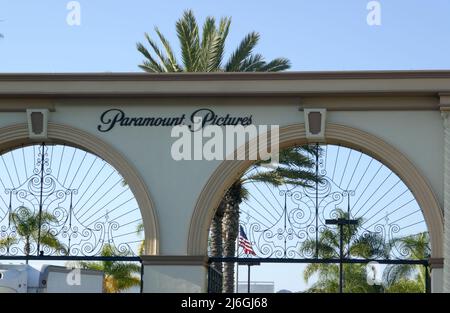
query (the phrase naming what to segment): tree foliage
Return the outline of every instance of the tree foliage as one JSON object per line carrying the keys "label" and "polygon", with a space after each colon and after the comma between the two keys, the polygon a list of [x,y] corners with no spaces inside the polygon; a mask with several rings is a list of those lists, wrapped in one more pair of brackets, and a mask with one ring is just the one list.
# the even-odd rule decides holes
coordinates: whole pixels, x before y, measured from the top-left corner
{"label": "tree foliage", "polygon": [[244,37],[238,46],[231,54],[228,59],[224,61],[226,39],[229,33],[232,18],[227,17],[221,18],[217,24],[215,17],[207,17],[202,27],[200,27],[192,11],[188,9],[176,23],[176,31],[180,47],[181,63],[178,59],[170,43],[156,26],[154,30],[159,43],[147,33],[145,33],[146,44],[137,42],[137,49],[146,59],[138,66],[145,71],[153,73],[186,72],[278,72],[290,68],[290,62],[285,58],[276,58],[267,62],[261,54],[253,52],[260,39],[260,35],[256,32],[251,32]]}

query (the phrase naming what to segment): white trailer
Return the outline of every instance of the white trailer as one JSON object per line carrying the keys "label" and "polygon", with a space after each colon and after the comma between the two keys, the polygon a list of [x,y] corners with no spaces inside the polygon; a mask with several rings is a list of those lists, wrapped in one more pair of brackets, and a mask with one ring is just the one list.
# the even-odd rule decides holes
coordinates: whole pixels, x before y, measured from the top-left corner
{"label": "white trailer", "polygon": [[25,264],[0,264],[0,293],[103,293],[103,285],[104,273],[101,271],[81,269],[73,269],[62,266],[48,265],[43,265],[40,270]]}

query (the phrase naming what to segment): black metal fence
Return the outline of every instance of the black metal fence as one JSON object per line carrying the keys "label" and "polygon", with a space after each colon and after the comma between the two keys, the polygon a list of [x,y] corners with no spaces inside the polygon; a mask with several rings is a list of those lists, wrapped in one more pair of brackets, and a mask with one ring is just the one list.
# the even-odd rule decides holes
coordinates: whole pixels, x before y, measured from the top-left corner
{"label": "black metal fence", "polygon": [[208,292],[211,293],[221,293],[222,291],[222,274],[212,266],[210,265],[208,268]]}
{"label": "black metal fence", "polygon": [[[330,259],[308,258],[303,259],[273,258],[260,258],[254,257],[250,258],[234,257],[209,257],[208,284],[208,293],[218,293],[222,292],[222,274],[211,265],[214,263],[223,263],[244,264],[249,266],[248,274],[247,278],[248,286],[247,292],[250,292],[251,275],[250,268],[253,265],[258,265],[270,263],[283,265],[284,264],[309,264],[313,263],[326,264],[368,264],[372,262],[375,262],[381,265],[393,266],[398,265],[403,265],[415,267],[423,267],[425,275],[424,293],[431,293],[431,280],[429,262],[426,260],[405,260],[373,259],[353,259],[345,258],[341,259],[337,258]],[[339,292],[343,292],[343,288],[345,284],[345,277],[344,275],[342,281],[339,281]],[[383,292],[381,285],[379,281],[380,287],[376,292]],[[342,267],[339,268],[342,272]]]}
{"label": "black metal fence", "polygon": [[[248,197],[241,202],[239,210],[239,220],[240,232],[238,236],[236,257],[210,257],[210,263],[225,262],[252,264],[275,263],[317,263],[338,265],[339,285],[341,290],[345,282],[344,270],[350,266],[343,264],[367,264],[373,261],[391,267],[398,265],[416,267],[412,272],[425,268],[425,290],[430,291],[429,265],[428,260],[431,254],[428,232],[422,211],[413,194],[397,175],[382,163],[362,152],[339,146],[314,144],[316,153],[308,155],[316,167],[310,171],[318,180],[314,183],[301,186],[286,183],[280,186],[252,180],[251,176],[264,174],[265,169],[258,167],[252,167],[242,176],[247,179]],[[239,241],[240,235],[245,239],[247,247],[243,250]]]}

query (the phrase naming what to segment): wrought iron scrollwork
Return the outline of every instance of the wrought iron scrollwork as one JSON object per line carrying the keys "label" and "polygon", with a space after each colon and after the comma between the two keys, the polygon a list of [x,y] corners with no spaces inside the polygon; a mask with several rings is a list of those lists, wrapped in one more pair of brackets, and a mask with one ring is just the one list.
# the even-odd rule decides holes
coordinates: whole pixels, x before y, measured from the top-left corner
{"label": "wrought iron scrollwork", "polygon": [[[105,244],[111,245],[121,255],[131,256],[136,254],[137,248],[142,239],[136,234],[137,225],[141,222],[140,213],[133,195],[119,174],[108,164],[98,157],[81,150],[64,146],[51,146],[42,144],[11,151],[1,156],[4,167],[0,178],[5,194],[0,200],[0,256],[42,255],[49,256],[100,256]],[[34,158],[31,165],[26,162]],[[33,166],[32,171],[28,172],[29,166]],[[23,161],[23,166],[17,164]]]}
{"label": "wrought iron scrollwork", "polygon": [[[410,191],[396,175],[384,165],[361,152],[338,146],[327,145],[322,147],[323,152],[316,160],[316,175],[322,178],[320,183],[306,187],[285,186],[276,188],[263,183],[252,183],[250,187],[250,197],[241,206],[240,221],[257,256],[246,255],[239,249],[238,257],[279,258],[318,258],[321,242],[328,232],[334,232],[338,238],[337,227],[325,224],[326,219],[335,219],[341,217],[359,220],[358,224],[353,233],[349,233],[346,242],[347,249],[346,258],[355,257],[350,246],[352,242],[371,240],[373,247],[370,258],[382,258],[403,259],[414,258],[411,250],[396,239],[427,231],[422,212]],[[328,257],[338,257],[339,252],[337,247]]]}

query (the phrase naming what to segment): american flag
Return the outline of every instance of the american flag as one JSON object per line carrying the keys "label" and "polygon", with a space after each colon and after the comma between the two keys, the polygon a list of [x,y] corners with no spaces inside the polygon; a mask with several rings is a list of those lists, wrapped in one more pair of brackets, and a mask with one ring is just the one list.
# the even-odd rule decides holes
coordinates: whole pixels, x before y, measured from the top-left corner
{"label": "american flag", "polygon": [[256,255],[256,254],[253,249],[251,243],[248,239],[242,226],[243,225],[240,225],[239,240],[239,246],[243,248],[244,255],[245,254],[249,254]]}

